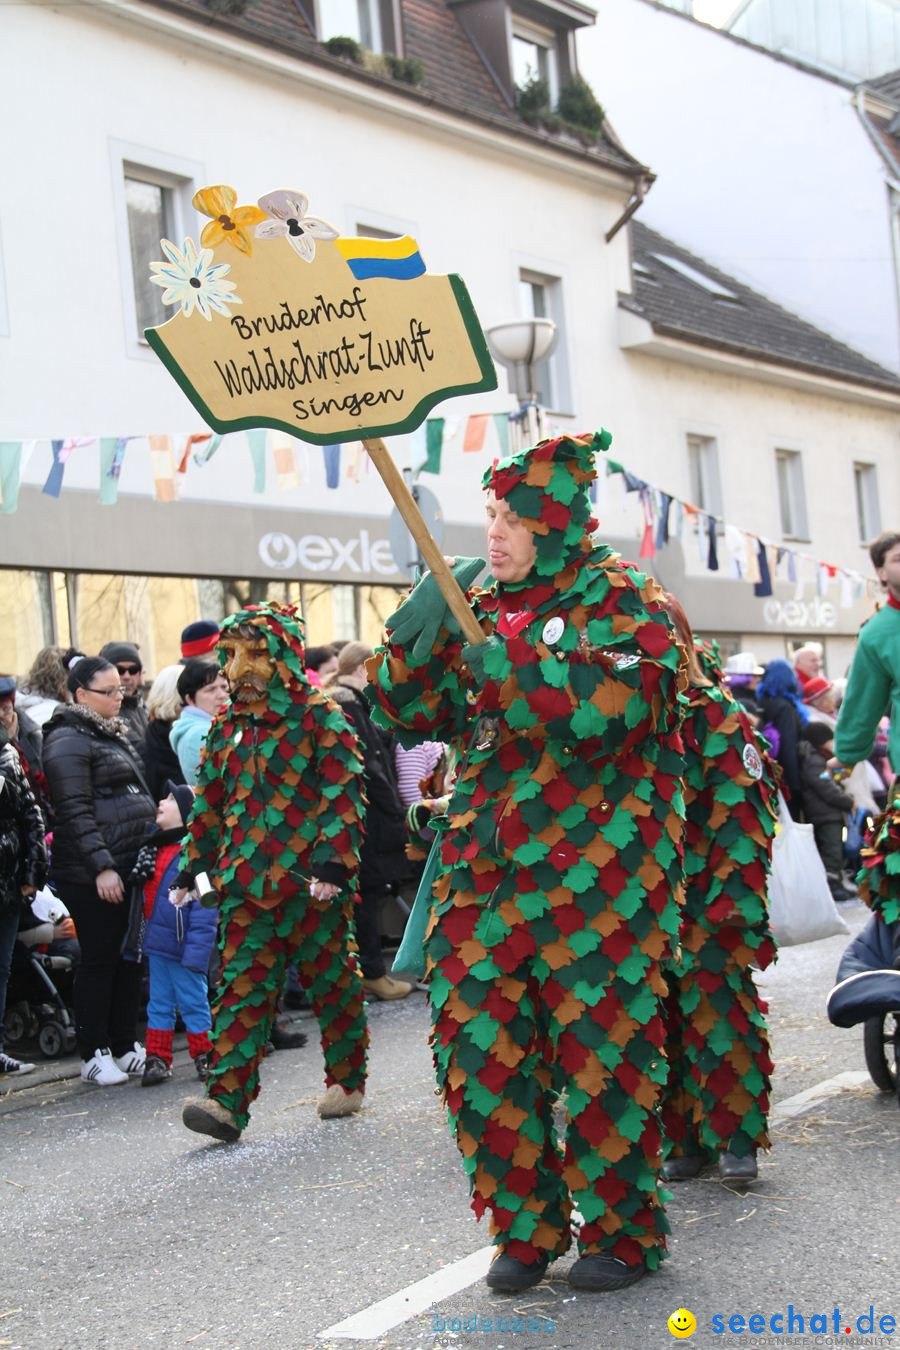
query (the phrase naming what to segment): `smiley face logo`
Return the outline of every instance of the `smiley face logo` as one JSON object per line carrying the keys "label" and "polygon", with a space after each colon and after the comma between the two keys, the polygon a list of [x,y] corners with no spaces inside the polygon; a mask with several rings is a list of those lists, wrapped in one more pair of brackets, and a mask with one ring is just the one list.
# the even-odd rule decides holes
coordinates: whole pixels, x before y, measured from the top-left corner
{"label": "smiley face logo", "polygon": [[682,1339],[690,1337],[696,1329],[697,1323],[694,1314],[687,1309],[682,1307],[673,1312],[669,1318],[667,1324],[668,1328],[673,1336]]}

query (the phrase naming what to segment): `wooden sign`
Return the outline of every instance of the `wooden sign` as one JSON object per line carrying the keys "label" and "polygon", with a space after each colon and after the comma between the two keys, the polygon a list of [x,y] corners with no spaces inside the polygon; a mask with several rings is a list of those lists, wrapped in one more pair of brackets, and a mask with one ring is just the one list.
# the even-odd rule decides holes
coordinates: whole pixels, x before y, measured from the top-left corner
{"label": "wooden sign", "polygon": [[451,396],[497,388],[497,378],[471,301],[459,275],[428,275],[415,241],[409,237],[384,240],[340,237],[333,227],[309,214],[303,193],[282,190],[265,195],[256,206],[239,205],[232,187],[201,188],[193,204],[210,218],[197,243],[188,238],[180,249],[165,239],[161,244],[167,260],[151,264],[152,281],[164,287],[163,302],[180,307],[174,317],[145,333],[149,342],[208,425],[220,433],[270,426],[316,444],[399,434],[417,428],[434,405]]}

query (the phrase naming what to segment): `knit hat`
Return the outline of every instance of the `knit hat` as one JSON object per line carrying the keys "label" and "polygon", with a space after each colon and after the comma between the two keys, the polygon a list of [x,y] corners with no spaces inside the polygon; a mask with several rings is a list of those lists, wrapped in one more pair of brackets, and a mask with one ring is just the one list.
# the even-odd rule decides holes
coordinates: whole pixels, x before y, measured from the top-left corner
{"label": "knit hat", "polygon": [[139,669],[143,668],[142,660],[137,645],[126,642],[110,642],[101,647],[100,656],[113,664],[126,661],[136,665]]}
{"label": "knit hat", "polygon": [[802,688],[801,694],[804,703],[808,704],[813,702],[815,699],[833,689],[833,683],[821,676],[816,676],[806,681]]}
{"label": "knit hat", "polygon": [[182,658],[185,660],[211,652],[215,646],[219,636],[220,630],[219,625],[213,621],[205,620],[199,620],[187,625],[182,631],[180,641]]}
{"label": "knit hat", "polygon": [[748,651],[742,651],[734,654],[727,658],[724,669],[726,675],[737,675],[750,676],[763,674],[763,668],[759,666],[753,653]]}
{"label": "knit hat", "polygon": [[14,701],[16,692],[16,681],[10,676],[4,675],[0,675],[0,698],[5,698],[11,695]]}
{"label": "knit hat", "polygon": [[597,451],[607,449],[613,439],[607,430],[596,433],[544,441],[533,447],[499,460],[483,476],[483,485],[499,499],[504,499],[535,537],[536,555],[534,570],[538,578],[551,578],[592,550],[591,536],[597,525],[591,514],[589,488],[596,475],[594,458]]}
{"label": "knit hat", "polygon": [[834,730],[824,722],[815,721],[807,724],[803,729],[802,734],[803,738],[819,750],[834,737]]}
{"label": "knit hat", "polygon": [[190,786],[183,784],[177,784],[170,780],[166,780],[164,787],[164,795],[172,795],[177,803],[183,824],[186,825],[195,801],[194,794]]}

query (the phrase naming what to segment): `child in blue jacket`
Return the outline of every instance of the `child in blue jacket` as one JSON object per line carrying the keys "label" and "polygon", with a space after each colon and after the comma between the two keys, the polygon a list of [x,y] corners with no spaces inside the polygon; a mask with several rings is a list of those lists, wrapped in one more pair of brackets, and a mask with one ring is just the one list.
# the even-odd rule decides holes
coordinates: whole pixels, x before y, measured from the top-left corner
{"label": "child in blue jacket", "polygon": [[188,1047],[200,1079],[207,1077],[211,1018],[208,996],[207,972],[217,933],[218,912],[193,900],[177,908],[170,902],[169,893],[179,871],[178,863],[185,827],[195,799],[191,787],[167,781],[156,817],[157,828],[142,849],[133,874],[144,879],[144,916],[147,923],[141,949],[148,959],[150,979],[145,1066],[141,1082],[145,1086],[160,1083],[171,1077],[172,1045],[177,1007],[187,1031]]}

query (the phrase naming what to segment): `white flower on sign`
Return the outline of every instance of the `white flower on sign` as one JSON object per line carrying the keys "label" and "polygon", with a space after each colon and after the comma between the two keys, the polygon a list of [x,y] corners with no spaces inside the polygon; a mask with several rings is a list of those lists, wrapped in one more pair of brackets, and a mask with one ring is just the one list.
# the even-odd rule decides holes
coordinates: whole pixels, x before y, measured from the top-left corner
{"label": "white flower on sign", "polygon": [[297,254],[307,262],[312,262],[315,256],[316,240],[330,240],[338,237],[338,231],[325,221],[307,215],[308,201],[305,195],[294,191],[280,190],[266,195],[258,201],[258,206],[269,215],[270,219],[256,226],[255,238],[265,239],[286,237]]}
{"label": "white flower on sign", "polygon": [[229,317],[228,304],[242,304],[239,296],[235,294],[236,283],[225,279],[231,268],[229,263],[213,263],[214,254],[210,248],[198,248],[193,239],[187,238],[181,250],[167,238],[160,241],[168,262],[156,261],[150,264],[152,282],[165,288],[161,299],[165,305],[180,305],[183,316],[190,317],[196,309],[208,322],[214,311]]}

